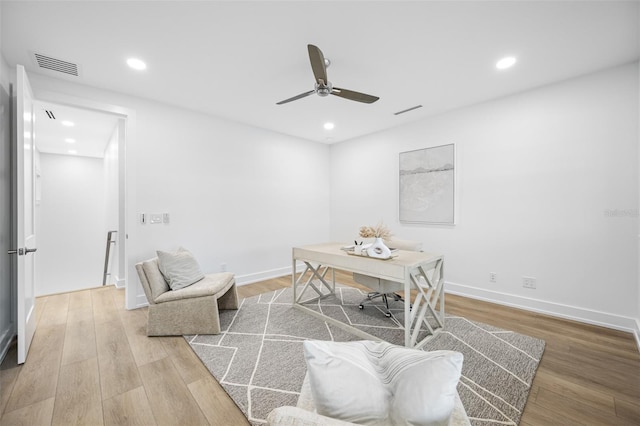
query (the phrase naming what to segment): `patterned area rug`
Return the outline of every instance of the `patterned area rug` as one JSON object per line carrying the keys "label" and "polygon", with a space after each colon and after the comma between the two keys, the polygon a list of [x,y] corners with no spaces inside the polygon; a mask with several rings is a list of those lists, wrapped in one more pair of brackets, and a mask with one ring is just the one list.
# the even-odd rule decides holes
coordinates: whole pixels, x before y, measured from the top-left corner
{"label": "patterned area rug", "polygon": [[[273,408],[285,405],[296,405],[306,369],[301,342],[307,339],[342,341],[360,340],[338,327],[298,310],[291,305],[292,291],[288,288],[244,299],[238,311],[221,311],[220,318],[223,331],[220,335],[184,336],[206,366],[253,424],[265,424],[264,419]],[[464,356],[462,376],[458,386],[458,391],[472,425],[517,425],[521,417],[537,367],[544,351],[544,341],[458,317],[446,316],[444,329],[428,342],[424,350],[448,349],[461,352]],[[380,305],[368,303],[362,311],[357,306],[367,295],[356,288],[337,285],[336,296],[327,297],[312,305],[314,309],[392,343],[402,344],[405,335],[400,322],[394,318],[402,317],[402,301],[391,307],[395,317],[386,318]]]}

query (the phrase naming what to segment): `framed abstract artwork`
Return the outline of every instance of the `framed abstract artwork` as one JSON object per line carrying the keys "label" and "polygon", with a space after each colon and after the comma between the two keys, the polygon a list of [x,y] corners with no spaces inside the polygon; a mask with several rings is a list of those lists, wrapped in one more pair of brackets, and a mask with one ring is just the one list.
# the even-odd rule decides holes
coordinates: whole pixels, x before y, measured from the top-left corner
{"label": "framed abstract artwork", "polygon": [[451,225],[455,224],[455,143],[399,153],[399,218],[400,222],[415,223],[444,224]]}

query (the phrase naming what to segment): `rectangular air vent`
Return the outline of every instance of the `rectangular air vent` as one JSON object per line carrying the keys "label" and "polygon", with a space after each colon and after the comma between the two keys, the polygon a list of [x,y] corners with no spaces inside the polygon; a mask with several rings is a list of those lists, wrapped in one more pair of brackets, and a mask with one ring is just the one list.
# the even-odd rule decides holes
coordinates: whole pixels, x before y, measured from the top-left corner
{"label": "rectangular air vent", "polygon": [[422,107],[422,105],[419,105],[394,113],[394,115],[398,115],[414,110]]}
{"label": "rectangular air vent", "polygon": [[34,53],[35,58],[38,65],[41,68],[66,74],[78,77],[77,76],[79,75],[78,70],[78,65],[70,62],[50,57],[42,54]]}

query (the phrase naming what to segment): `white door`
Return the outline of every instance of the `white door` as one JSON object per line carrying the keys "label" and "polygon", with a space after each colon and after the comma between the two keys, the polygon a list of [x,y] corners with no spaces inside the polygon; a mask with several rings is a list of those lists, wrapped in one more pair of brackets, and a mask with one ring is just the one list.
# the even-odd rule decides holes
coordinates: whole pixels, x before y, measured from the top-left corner
{"label": "white door", "polygon": [[16,214],[17,244],[17,322],[18,344],[18,364],[25,362],[32,339],[35,332],[35,256],[36,246],[35,213],[35,149],[33,93],[23,66],[17,65],[17,114],[16,179],[16,198],[17,210]]}

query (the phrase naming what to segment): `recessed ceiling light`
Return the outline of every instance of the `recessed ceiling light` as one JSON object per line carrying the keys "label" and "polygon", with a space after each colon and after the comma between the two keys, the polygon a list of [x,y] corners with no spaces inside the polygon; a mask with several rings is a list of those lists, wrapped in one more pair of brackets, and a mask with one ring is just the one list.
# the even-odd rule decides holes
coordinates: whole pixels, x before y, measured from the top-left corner
{"label": "recessed ceiling light", "polygon": [[74,126],[74,123],[70,121],[63,121],[60,123],[64,126],[70,127]]}
{"label": "recessed ceiling light", "polygon": [[65,142],[70,143],[75,143],[76,141],[76,140],[71,138],[67,138],[66,137]]}
{"label": "recessed ceiling light", "polygon": [[127,60],[127,65],[136,70],[143,70],[147,68],[146,63],[139,59],[135,58],[131,58]]}
{"label": "recessed ceiling light", "polygon": [[496,64],[496,68],[501,69],[506,69],[512,67],[517,61],[515,57],[507,57],[500,59]]}
{"label": "recessed ceiling light", "polygon": [[73,155],[77,154],[77,151],[75,150],[68,150],[68,153]]}
{"label": "recessed ceiling light", "polygon": [[334,123],[330,122],[328,122],[324,124],[324,128],[327,130],[331,130],[335,127]]}

